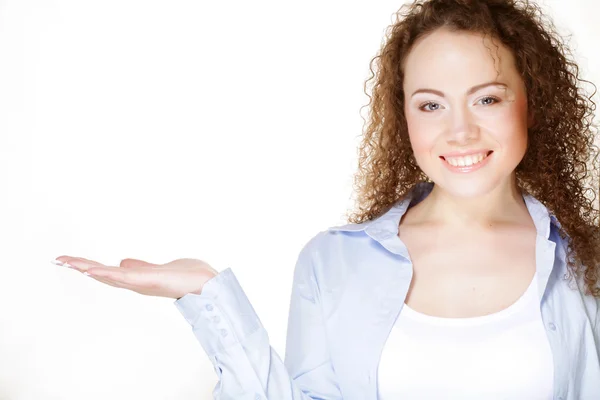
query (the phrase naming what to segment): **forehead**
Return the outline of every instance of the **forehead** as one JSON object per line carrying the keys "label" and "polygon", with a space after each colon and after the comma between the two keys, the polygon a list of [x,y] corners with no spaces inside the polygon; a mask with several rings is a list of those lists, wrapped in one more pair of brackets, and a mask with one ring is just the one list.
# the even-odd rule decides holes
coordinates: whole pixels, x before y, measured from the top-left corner
{"label": "forehead", "polygon": [[432,87],[462,90],[465,85],[471,86],[498,79],[510,84],[516,84],[520,79],[511,51],[496,39],[492,40],[489,35],[484,38],[483,34],[460,31],[456,32],[445,29],[439,29],[420,39],[415,43],[404,61],[404,86],[409,89],[424,85]]}

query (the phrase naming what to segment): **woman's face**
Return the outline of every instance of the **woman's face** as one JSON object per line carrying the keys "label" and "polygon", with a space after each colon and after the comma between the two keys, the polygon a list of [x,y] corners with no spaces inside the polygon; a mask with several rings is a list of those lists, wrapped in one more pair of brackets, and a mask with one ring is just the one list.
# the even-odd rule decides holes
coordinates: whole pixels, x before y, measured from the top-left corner
{"label": "woman's face", "polygon": [[[497,40],[492,43],[488,36],[483,42],[483,35],[439,29],[416,42],[405,60],[404,73],[405,112],[411,144],[418,165],[436,185],[457,196],[468,197],[482,195],[496,188],[507,189],[511,183],[512,173],[526,152],[528,122],[525,84],[516,70],[512,53]],[[449,156],[444,159],[439,157],[452,152],[470,152],[483,149],[484,154],[494,151],[482,162],[480,167],[470,172],[457,172],[448,165]],[[451,160],[464,164],[465,160]]]}

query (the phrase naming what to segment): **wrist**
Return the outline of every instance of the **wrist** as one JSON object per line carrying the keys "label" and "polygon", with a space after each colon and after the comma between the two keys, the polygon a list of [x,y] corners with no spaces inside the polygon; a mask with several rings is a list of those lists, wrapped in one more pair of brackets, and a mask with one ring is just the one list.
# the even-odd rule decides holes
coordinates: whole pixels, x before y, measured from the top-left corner
{"label": "wrist", "polygon": [[196,290],[189,293],[200,295],[205,284],[210,280],[218,275],[218,273],[216,270],[212,270],[207,272],[201,284],[199,289]]}

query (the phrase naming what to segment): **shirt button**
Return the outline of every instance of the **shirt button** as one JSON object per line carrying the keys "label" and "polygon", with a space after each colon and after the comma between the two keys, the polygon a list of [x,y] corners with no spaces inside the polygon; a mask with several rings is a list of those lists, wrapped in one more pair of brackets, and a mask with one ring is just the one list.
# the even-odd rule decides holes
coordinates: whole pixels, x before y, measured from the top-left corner
{"label": "shirt button", "polygon": [[214,323],[216,323],[220,322],[220,317],[218,316],[214,316],[212,319]]}
{"label": "shirt button", "polygon": [[226,337],[228,333],[225,329],[222,329],[221,331],[221,335],[224,337]]}
{"label": "shirt button", "polygon": [[556,330],[556,325],[554,323],[550,322],[548,325],[551,330],[554,331]]}
{"label": "shirt button", "polygon": [[213,309],[213,305],[209,304],[207,304],[205,308],[207,309],[205,310],[212,311]]}
{"label": "shirt button", "polygon": [[258,394],[255,395],[255,400],[261,400],[261,396]]}

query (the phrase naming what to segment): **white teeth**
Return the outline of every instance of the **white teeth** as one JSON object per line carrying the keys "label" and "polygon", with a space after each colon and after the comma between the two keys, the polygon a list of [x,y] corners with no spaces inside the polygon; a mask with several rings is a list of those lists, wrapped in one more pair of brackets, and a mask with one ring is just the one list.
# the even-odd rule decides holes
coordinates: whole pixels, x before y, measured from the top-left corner
{"label": "white teeth", "polygon": [[487,153],[482,153],[474,155],[459,157],[445,157],[446,161],[450,164],[454,166],[458,166],[460,167],[465,166],[469,166],[480,162],[487,157]]}

